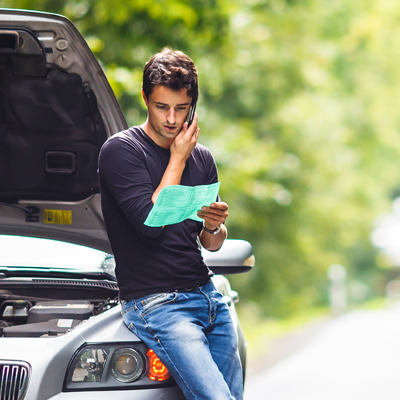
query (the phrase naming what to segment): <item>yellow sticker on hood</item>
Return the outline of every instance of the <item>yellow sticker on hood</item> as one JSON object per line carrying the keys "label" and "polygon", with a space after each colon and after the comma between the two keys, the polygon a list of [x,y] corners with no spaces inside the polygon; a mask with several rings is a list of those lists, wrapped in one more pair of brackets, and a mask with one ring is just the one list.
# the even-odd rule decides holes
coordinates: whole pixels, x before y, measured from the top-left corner
{"label": "yellow sticker on hood", "polygon": [[66,210],[46,210],[45,208],[44,213],[44,221],[45,223],[54,224],[72,224],[72,211]]}

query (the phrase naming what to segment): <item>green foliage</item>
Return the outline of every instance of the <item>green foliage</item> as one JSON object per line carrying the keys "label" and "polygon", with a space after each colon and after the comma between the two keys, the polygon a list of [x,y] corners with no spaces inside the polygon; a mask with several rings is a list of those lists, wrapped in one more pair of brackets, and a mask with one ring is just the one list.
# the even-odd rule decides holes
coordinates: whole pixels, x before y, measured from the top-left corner
{"label": "green foliage", "polygon": [[146,114],[140,95],[142,68],[151,55],[167,45],[187,52],[196,63],[200,74],[201,94],[198,109],[201,131],[201,141],[211,149],[219,166],[222,196],[230,206],[228,225],[231,237],[247,239],[252,242],[258,265],[250,274],[233,278],[234,284],[240,291],[243,299],[253,299],[266,314],[290,314],[310,306],[326,303],[326,268],[333,263],[344,264],[353,279],[376,275],[375,260],[376,253],[369,240],[374,218],[389,207],[392,194],[398,192],[399,170],[396,166],[400,151],[399,129],[400,119],[396,98],[400,88],[399,76],[400,52],[398,47],[400,6],[391,0],[376,0],[348,2],[341,0],[232,0],[91,0],[0,0],[0,6],[40,10],[64,14],[74,21],[101,62],[130,124],[141,123]]}

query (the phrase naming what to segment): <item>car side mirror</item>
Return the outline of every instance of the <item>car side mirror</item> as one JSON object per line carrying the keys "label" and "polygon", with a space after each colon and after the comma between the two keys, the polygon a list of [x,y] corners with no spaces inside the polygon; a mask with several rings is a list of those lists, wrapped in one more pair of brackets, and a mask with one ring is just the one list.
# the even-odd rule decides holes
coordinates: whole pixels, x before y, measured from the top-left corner
{"label": "car side mirror", "polygon": [[202,255],[207,266],[216,274],[227,275],[243,273],[250,271],[255,264],[255,258],[253,254],[252,247],[250,243],[244,240],[232,239],[227,239],[219,250],[214,252],[211,252],[203,248],[202,251]]}

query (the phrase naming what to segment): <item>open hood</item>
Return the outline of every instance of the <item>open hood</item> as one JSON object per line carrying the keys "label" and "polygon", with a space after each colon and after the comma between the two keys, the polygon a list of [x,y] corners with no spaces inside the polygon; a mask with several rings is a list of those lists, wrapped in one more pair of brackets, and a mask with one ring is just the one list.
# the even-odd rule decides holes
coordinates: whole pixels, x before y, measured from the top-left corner
{"label": "open hood", "polygon": [[26,211],[0,204],[0,233],[19,234],[65,240],[110,251],[101,212],[97,174],[97,164],[100,148],[109,136],[128,127],[123,114],[100,65],[76,28],[67,18],[54,14],[6,9],[0,9],[0,203],[23,207]]}

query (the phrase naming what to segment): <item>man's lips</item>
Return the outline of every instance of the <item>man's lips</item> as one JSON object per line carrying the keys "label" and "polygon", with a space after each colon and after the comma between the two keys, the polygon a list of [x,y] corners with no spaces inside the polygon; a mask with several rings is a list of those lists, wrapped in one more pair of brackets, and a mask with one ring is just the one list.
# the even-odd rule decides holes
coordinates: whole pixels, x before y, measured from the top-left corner
{"label": "man's lips", "polygon": [[177,127],[175,126],[164,125],[164,128],[168,131],[173,131],[177,129]]}

